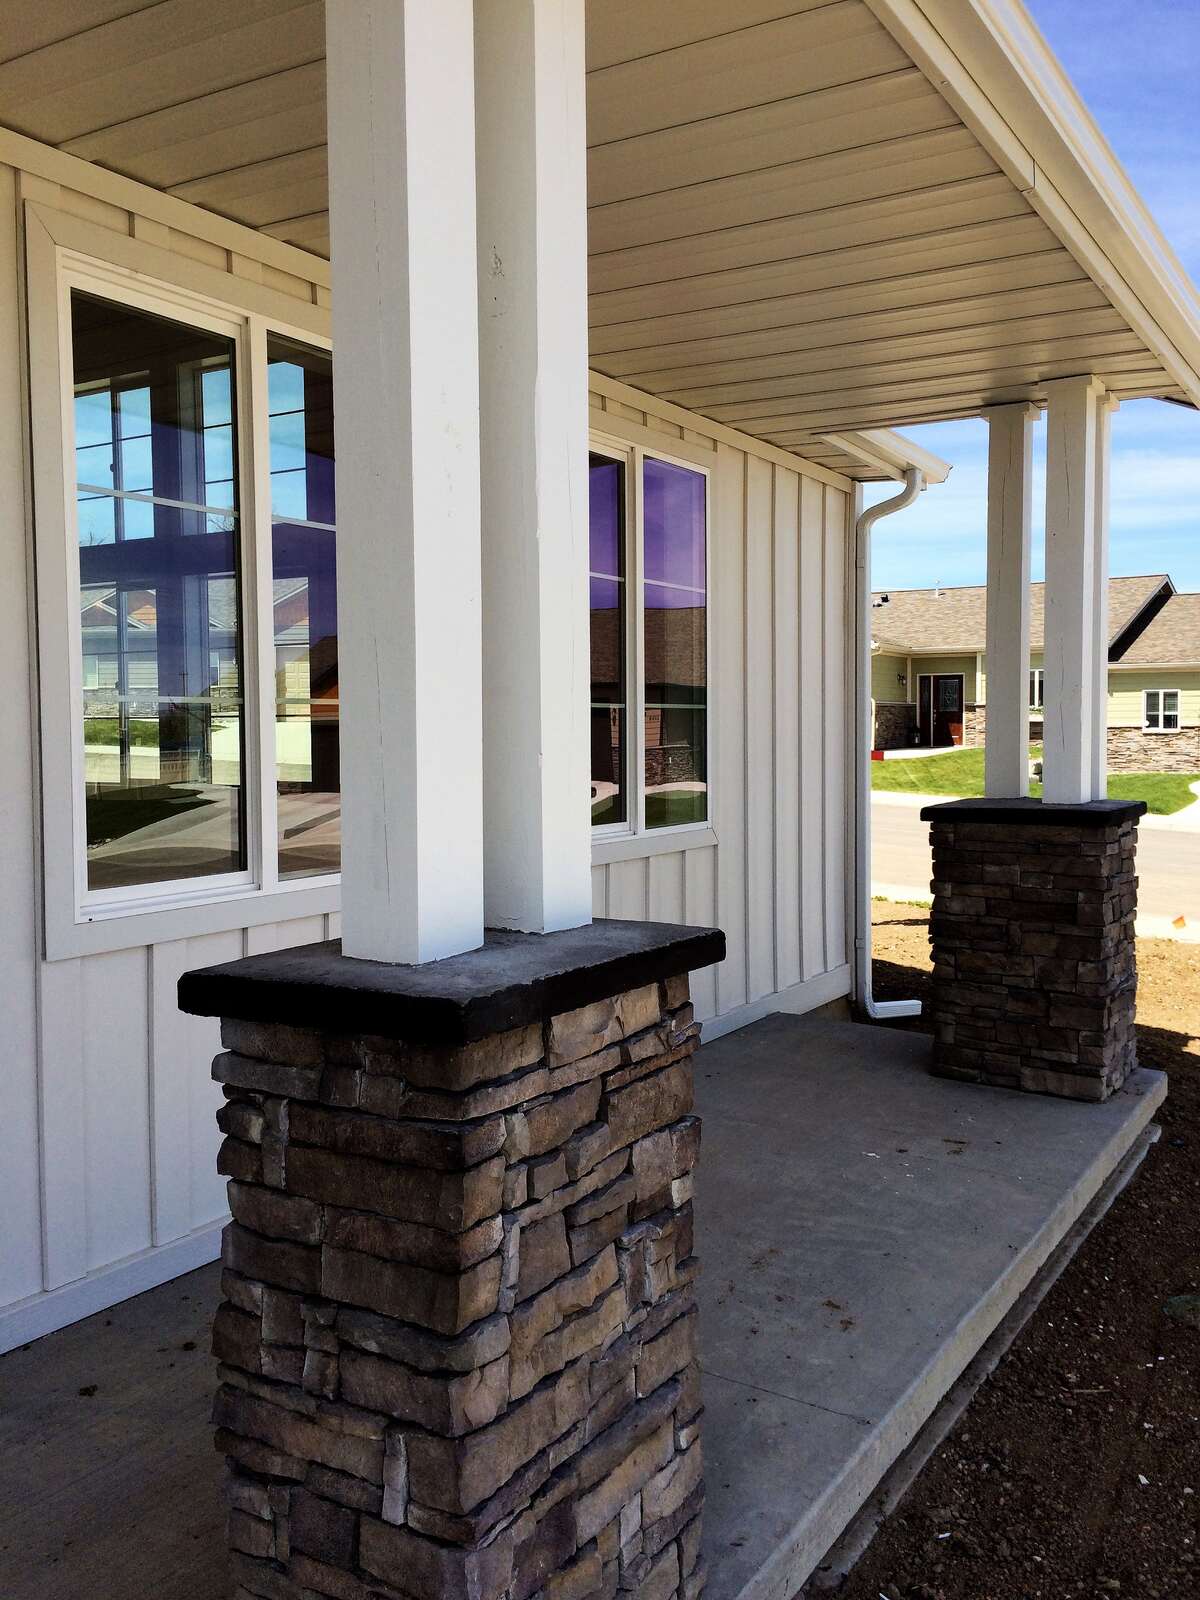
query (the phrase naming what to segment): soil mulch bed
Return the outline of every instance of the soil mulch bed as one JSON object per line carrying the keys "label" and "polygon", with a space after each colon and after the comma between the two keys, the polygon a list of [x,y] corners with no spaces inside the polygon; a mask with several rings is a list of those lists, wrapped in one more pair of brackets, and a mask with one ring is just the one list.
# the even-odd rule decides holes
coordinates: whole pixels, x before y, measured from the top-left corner
{"label": "soil mulch bed", "polygon": [[[1200,1326],[1179,1321],[1164,1309],[1167,1300],[1200,1291],[1200,946],[1163,940],[1138,940],[1140,1062],[1170,1073],[1170,1093],[1159,1120],[1163,1132],[1134,1179],[1094,1230],[843,1586],[841,1600],[1057,1600],[1061,1597],[1200,1597]],[[875,991],[878,998],[922,998],[928,987],[927,911],[921,907],[876,903]]]}

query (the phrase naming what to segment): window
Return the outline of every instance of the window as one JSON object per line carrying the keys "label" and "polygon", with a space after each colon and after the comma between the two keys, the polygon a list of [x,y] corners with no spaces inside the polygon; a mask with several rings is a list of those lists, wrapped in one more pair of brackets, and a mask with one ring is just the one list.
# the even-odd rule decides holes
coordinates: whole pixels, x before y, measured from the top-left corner
{"label": "window", "polygon": [[[70,296],[75,518],[72,536],[78,582],[73,674],[78,812],[77,907],[140,909],[186,895],[277,887],[335,873],[341,864],[332,367],[328,352],[265,329],[251,337],[247,318],[171,316],[74,285]],[[242,516],[240,484],[254,480],[257,467],[264,487],[249,526]],[[260,436],[259,460],[242,462],[239,440],[249,443]],[[250,416],[250,396],[264,395],[263,417]]]}
{"label": "window", "polygon": [[1148,689],[1143,692],[1143,730],[1160,732],[1177,731],[1180,725],[1179,716],[1179,691],[1174,689]]}
{"label": "window", "polygon": [[1031,710],[1042,710],[1044,706],[1044,674],[1042,669],[1031,669],[1029,673],[1029,706]]}
{"label": "window", "polygon": [[[590,462],[591,546],[592,778],[592,824],[630,833],[705,822],[708,816],[707,767],[707,477],[702,471],[635,450],[622,454],[593,451]],[[631,477],[640,482],[637,496],[630,495]],[[636,518],[630,515],[631,499],[639,509]]]}
{"label": "window", "polygon": [[272,603],[275,685],[275,728],[279,874],[282,879],[338,870],[340,863],[340,796],[332,372],[331,356],[274,337],[267,345],[272,545]]}
{"label": "window", "polygon": [[71,296],[81,649],[81,693],[87,890],[95,891],[241,872],[246,866],[244,726],[241,681],[240,531],[232,418],[236,398],[232,341],[75,292]]}

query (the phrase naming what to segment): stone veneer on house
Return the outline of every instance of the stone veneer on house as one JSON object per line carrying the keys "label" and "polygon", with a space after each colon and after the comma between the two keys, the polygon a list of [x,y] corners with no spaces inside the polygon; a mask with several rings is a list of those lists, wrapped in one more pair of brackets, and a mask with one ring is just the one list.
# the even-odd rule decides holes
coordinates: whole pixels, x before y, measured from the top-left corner
{"label": "stone veneer on house", "polygon": [[963,800],[924,807],[920,816],[932,824],[933,904],[930,923],[933,963],[931,1014],[934,1032],[934,1070],[944,1076],[1088,1100],[1103,1100],[1120,1086],[1136,1064],[1135,1007],[1136,824],[1146,808],[1142,802],[1097,801],[1084,805],[1048,805],[1032,800]]}
{"label": "stone veneer on house", "polygon": [[[228,1534],[237,1596],[277,1600],[584,1600],[628,1591],[647,1600],[694,1600],[704,1583],[699,1547],[703,1497],[691,1197],[700,1128],[693,1111],[691,1056],[698,1042],[685,970],[723,955],[723,939],[709,930],[663,929],[631,953],[629,939],[652,925],[595,924],[603,950],[571,935],[492,935],[484,951],[417,969],[347,961],[332,946],[284,953],[188,975],[180,986],[183,1008],[223,1015],[221,1155],[233,1217],[224,1237],[223,1295],[215,1324],[217,1445],[227,1458]],[[418,991],[388,1010],[388,974],[415,975]],[[515,981],[501,959],[508,950],[526,965]],[[356,989],[367,967],[374,989]]]}
{"label": "stone veneer on house", "polygon": [[1107,736],[1107,759],[1110,772],[1158,772],[1188,774],[1200,773],[1200,727],[1186,727],[1178,730],[1146,732],[1136,727],[1110,727]]}

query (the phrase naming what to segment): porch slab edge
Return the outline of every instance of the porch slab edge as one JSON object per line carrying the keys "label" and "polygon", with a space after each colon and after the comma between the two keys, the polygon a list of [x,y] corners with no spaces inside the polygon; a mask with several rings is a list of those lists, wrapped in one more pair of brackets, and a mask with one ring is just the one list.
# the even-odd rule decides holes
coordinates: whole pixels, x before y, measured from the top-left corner
{"label": "porch slab edge", "polygon": [[866,1432],[842,1471],[736,1594],[728,1594],[719,1581],[719,1567],[709,1585],[713,1600],[792,1600],[914,1440],[969,1365],[1035,1281],[1042,1268],[1120,1168],[1153,1120],[1167,1093],[1166,1074],[1139,1067],[1125,1088],[1131,1108],[1127,1119],[1098,1154],[1089,1171],[1061,1201],[1039,1231],[961,1323],[951,1331],[933,1359],[887,1415]]}

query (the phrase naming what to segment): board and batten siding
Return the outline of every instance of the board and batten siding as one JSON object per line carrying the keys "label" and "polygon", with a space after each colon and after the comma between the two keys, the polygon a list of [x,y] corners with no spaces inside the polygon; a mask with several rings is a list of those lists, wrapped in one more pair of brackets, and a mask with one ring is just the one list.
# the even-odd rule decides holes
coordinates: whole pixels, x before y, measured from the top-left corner
{"label": "board and batten siding", "polygon": [[848,689],[847,562],[852,495],[847,481],[627,387],[592,375],[591,415],[594,432],[671,453],[673,439],[706,453],[711,476],[708,552],[710,832],[648,838],[655,853],[604,862],[593,867],[593,914],[720,926],[727,936],[728,954],[723,964],[692,976],[694,1003],[709,1039],[775,1009],[806,1010],[850,992],[847,908],[852,710]]}
{"label": "board and batten siding", "polygon": [[[0,523],[0,679],[6,687],[6,714],[0,721],[0,883],[3,887],[0,944],[4,989],[2,1054],[5,1115],[0,1120],[0,1176],[4,1184],[5,1218],[0,1233],[0,1350],[10,1348],[215,1258],[227,1210],[224,1181],[216,1173],[218,1087],[211,1081],[210,1062],[220,1045],[217,1023],[180,1014],[175,1000],[178,977],[192,967],[337,935],[337,913],[242,927],[232,905],[226,928],[151,944],[136,940],[137,918],[129,918],[129,947],[52,960],[42,958],[36,657],[33,617],[33,556],[22,299],[21,226],[25,201],[116,235],[171,251],[183,282],[195,266],[227,275],[231,305],[267,291],[287,303],[328,307],[327,264],[268,238],[96,170],[95,190],[73,189],[0,163]],[[116,203],[145,195],[145,211]]]}
{"label": "board and batten siding", "polygon": [[[216,1022],[178,1013],[175,984],[189,968],[338,935],[337,910],[272,923],[246,902],[175,936],[150,938],[136,916],[103,948],[46,960],[41,904],[38,749],[51,730],[39,728],[33,593],[33,515],[26,398],[20,231],[24,202],[70,219],[77,233],[112,240],[116,259],[140,241],[186,285],[206,294],[215,280],[228,286],[228,304],[260,310],[267,301],[328,309],[328,263],[96,168],[78,188],[0,165],[0,398],[0,665],[9,708],[0,726],[0,882],[3,886],[0,950],[4,976],[4,1118],[0,1120],[0,1168],[5,1188],[5,1226],[0,1231],[0,1351],[25,1342],[215,1258],[226,1211],[224,1184],[215,1171],[219,1093],[209,1074],[219,1041]],[[849,991],[847,908],[849,711],[846,616],[848,481],[598,376],[592,414],[598,428],[649,447],[683,443],[712,469],[710,541],[712,827],[685,840],[664,835],[625,843],[633,856],[594,867],[595,913],[720,925],[728,932],[729,960],[695,977],[696,1006],[710,1036],[777,1008],[804,1010]]]}

